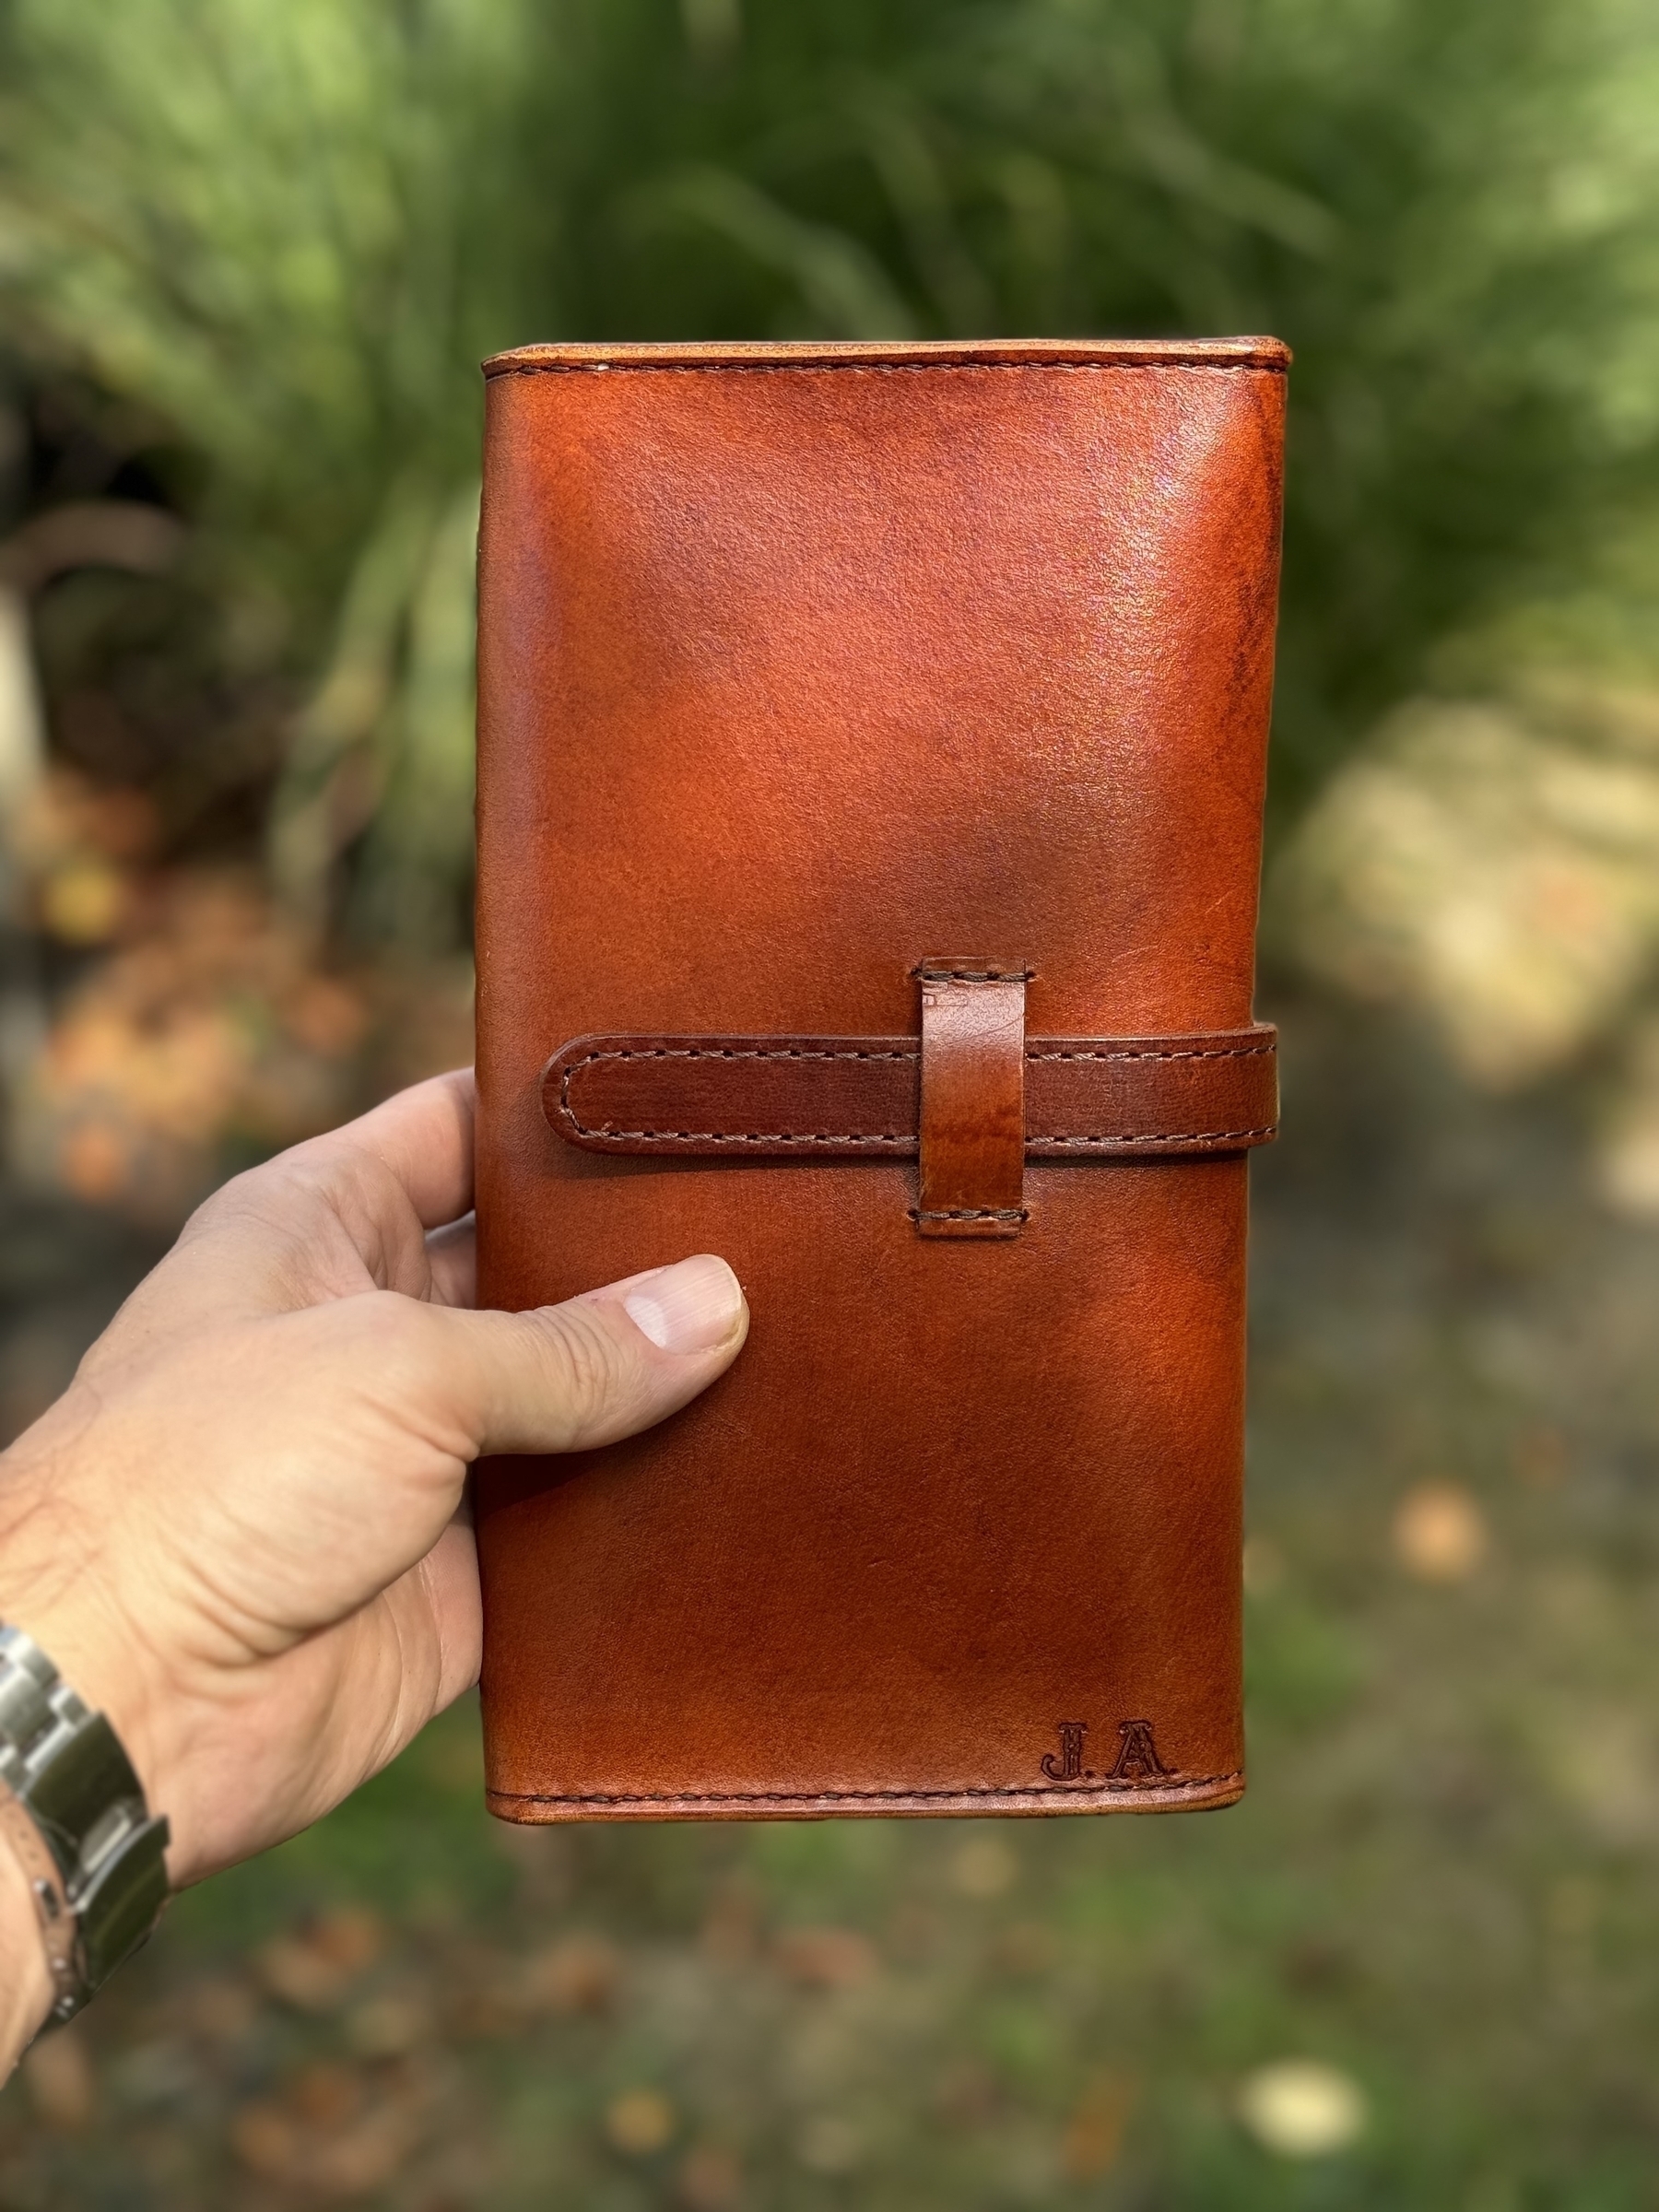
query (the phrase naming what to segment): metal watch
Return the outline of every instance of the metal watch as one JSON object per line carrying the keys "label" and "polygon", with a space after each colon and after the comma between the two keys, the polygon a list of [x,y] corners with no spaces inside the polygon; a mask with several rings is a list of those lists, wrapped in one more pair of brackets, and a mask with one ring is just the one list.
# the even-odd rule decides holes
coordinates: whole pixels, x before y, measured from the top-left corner
{"label": "metal watch", "polygon": [[0,1827],[27,1869],[54,1983],[53,2021],[68,2020],[149,1935],[169,1895],[164,1854],[169,1837],[168,1820],[149,1814],[141,1785],[108,1720],[87,1708],[38,1644],[23,1631],[0,1622]]}

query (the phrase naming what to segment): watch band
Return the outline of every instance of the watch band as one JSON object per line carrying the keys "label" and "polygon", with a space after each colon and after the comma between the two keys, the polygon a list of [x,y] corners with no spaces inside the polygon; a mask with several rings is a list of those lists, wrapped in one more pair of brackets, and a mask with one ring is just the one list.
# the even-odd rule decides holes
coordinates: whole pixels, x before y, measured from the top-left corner
{"label": "watch band", "polygon": [[53,1983],[53,2021],[67,2020],[147,1938],[167,1900],[167,1819],[151,1814],[132,1765],[104,1715],[88,1710],[38,1644],[23,1631],[0,1622],[0,1825],[25,1866],[39,1914]]}

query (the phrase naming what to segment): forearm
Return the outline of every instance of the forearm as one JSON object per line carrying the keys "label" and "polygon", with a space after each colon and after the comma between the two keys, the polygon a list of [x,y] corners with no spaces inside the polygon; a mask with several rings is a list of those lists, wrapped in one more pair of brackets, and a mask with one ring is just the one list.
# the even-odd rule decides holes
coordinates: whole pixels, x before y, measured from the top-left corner
{"label": "forearm", "polygon": [[47,2017],[52,1996],[52,1984],[40,1927],[25,1871],[0,1832],[0,2081],[9,2075],[21,2053]]}

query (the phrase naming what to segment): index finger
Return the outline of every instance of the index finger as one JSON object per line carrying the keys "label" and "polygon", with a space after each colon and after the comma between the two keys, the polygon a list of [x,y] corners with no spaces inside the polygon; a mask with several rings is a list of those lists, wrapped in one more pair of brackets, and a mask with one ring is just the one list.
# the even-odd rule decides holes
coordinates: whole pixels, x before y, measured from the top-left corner
{"label": "index finger", "polygon": [[371,1151],[386,1166],[407,1194],[424,1230],[432,1230],[458,1220],[473,1205],[475,1087],[472,1069],[453,1070],[412,1086],[332,1134],[335,1140]]}

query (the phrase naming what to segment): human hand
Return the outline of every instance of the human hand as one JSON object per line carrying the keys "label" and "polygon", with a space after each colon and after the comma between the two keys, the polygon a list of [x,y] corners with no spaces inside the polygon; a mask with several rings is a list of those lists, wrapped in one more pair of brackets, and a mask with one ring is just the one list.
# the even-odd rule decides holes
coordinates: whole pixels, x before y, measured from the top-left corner
{"label": "human hand", "polygon": [[525,1315],[473,1312],[472,1077],[457,1073],[415,1087],[361,1119],[235,1179],[205,1205],[88,1354],[66,1394],[0,1458],[0,1616],[33,1636],[88,1704],[105,1712],[172,1837],[169,1874],[178,1887],[276,1842],[322,1815],[382,1766],[477,1675],[480,1634],[476,1552],[461,1503],[467,1465],[482,1453],[579,1450],[628,1436],[670,1415],[722,1373],[744,1344],[748,1317],[737,1281],[723,1260],[695,1257]]}

